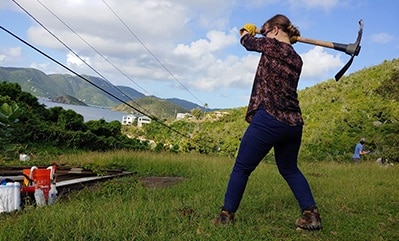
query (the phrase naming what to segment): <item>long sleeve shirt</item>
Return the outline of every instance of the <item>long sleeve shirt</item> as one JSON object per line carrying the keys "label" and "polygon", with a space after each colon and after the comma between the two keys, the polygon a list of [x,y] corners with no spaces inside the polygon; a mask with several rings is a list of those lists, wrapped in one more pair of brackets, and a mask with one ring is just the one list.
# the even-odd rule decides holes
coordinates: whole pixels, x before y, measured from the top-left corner
{"label": "long sleeve shirt", "polygon": [[261,53],[260,59],[255,76],[246,116],[246,121],[250,123],[255,113],[259,108],[263,108],[278,120],[290,126],[303,125],[303,121],[297,93],[297,87],[303,63],[301,58],[290,44],[285,43],[273,38],[261,37],[254,37],[249,34],[245,34],[241,39],[241,44],[249,51],[253,51]]}

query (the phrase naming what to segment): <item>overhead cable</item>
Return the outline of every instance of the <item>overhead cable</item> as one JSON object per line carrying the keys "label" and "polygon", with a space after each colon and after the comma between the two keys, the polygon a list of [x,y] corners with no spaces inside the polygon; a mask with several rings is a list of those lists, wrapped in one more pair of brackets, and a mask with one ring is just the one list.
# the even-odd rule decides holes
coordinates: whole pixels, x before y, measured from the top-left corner
{"label": "overhead cable", "polygon": [[125,96],[142,109],[139,113],[141,113],[144,115],[151,116],[151,118],[157,118],[153,116],[152,116],[148,113],[144,113],[146,110],[137,103],[130,97],[128,96],[118,88],[114,85],[109,80],[93,67],[89,64],[74,51],[59,38],[46,27],[36,18],[28,11],[24,8],[17,2],[15,0],[11,0],[27,14],[44,29],[58,41],[66,48],[78,58],[87,66],[105,80],[109,83],[124,96]]}
{"label": "overhead cable", "polygon": [[100,56],[107,62],[112,66],[120,73],[132,82],[138,87],[142,90],[147,94],[149,95],[149,93],[141,86],[136,82],[129,76],[120,69],[107,58],[102,54],[93,46],[88,42],[80,35],[66,23],[60,18],[52,11],[39,0],[36,1],[40,4],[49,12],[62,23],[71,31],[76,35],[85,43],[95,52]]}
{"label": "overhead cable", "polygon": [[103,0],[104,3],[115,16],[127,29],[133,36],[146,50],[161,66],[163,68],[168,72],[171,77],[175,80],[189,93],[200,103],[201,103],[203,107],[205,104],[197,97],[172,73],[159,59],[141,40],[131,29],[123,20],[111,7],[109,4],[107,4],[105,0]]}
{"label": "overhead cable", "polygon": [[[144,115],[146,115],[145,113],[118,97],[101,87],[97,85],[91,81],[60,62],[34,46],[21,38],[10,31],[4,27],[0,25],[0,29],[1,29],[12,36],[39,53],[69,71],[85,81],[116,99],[122,103],[123,103],[131,108]],[[191,139],[185,135],[177,130],[167,125],[154,116],[149,116],[150,118],[163,126],[176,133],[186,138],[187,138]]]}

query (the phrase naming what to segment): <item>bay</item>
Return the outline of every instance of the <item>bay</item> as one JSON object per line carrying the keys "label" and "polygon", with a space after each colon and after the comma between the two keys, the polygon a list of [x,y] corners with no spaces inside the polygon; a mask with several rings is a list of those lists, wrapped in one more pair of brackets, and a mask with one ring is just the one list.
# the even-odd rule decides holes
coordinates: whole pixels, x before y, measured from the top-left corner
{"label": "bay", "polygon": [[65,104],[61,103],[53,102],[50,100],[46,98],[40,98],[39,96],[39,103],[45,105],[48,110],[48,108],[57,107],[61,107],[66,110],[72,110],[79,114],[83,116],[85,122],[92,120],[98,120],[103,119],[107,122],[115,121],[116,120],[120,122],[122,122],[122,117],[129,114],[123,112],[113,111],[106,107],[85,106]]}

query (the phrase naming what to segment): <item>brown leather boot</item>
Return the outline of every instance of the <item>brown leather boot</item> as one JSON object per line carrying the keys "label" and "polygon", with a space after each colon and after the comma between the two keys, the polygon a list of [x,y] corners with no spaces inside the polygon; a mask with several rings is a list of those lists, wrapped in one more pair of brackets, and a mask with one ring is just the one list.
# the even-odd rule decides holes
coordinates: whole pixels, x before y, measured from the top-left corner
{"label": "brown leather boot", "polygon": [[295,225],[298,228],[308,230],[318,230],[322,229],[322,227],[320,215],[317,208],[312,208],[314,209],[305,210],[307,209],[303,210],[301,217],[300,217],[296,220]]}
{"label": "brown leather boot", "polygon": [[220,224],[224,225],[229,224],[234,224],[234,213],[228,212],[230,211],[222,210],[215,219],[214,222],[215,225]]}

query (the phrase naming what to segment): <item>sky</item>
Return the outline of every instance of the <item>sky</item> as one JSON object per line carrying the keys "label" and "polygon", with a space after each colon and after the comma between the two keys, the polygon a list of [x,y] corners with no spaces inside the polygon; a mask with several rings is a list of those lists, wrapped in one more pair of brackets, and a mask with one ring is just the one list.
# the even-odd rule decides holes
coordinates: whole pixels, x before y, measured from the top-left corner
{"label": "sky", "polygon": [[[399,1],[385,0],[285,0],[85,0],[0,0],[0,56],[0,67],[13,67],[36,68],[47,74],[59,73],[64,74],[73,74],[69,69],[77,73],[104,78],[115,85],[128,86],[146,95],[152,95],[162,98],[178,98],[211,108],[234,108],[247,106],[260,53],[246,51],[240,44],[239,30],[246,22],[261,27],[263,23],[276,14],[285,14],[301,32],[301,36],[313,39],[346,44],[355,42],[359,28],[359,20],[363,19],[364,27],[360,52],[345,75],[397,58],[399,54],[399,16],[396,12],[399,8]],[[346,53],[335,50],[303,43],[295,43],[294,48],[302,58],[304,63],[298,89],[303,89],[333,78],[351,57]],[[63,65],[61,65],[41,54],[8,33],[4,29],[14,34]]]}

